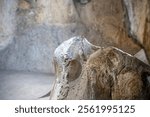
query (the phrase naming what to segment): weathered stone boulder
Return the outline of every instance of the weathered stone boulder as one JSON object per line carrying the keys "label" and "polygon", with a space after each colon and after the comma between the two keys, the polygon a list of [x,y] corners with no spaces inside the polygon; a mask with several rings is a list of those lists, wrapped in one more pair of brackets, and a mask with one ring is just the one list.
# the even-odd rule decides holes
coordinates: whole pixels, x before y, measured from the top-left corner
{"label": "weathered stone boulder", "polygon": [[150,97],[149,93],[150,91],[149,87],[150,85],[148,81],[148,75],[150,75],[150,67],[134,57],[116,48],[112,47],[107,47],[109,48],[102,49],[97,51],[91,55],[86,64],[86,71],[88,83],[89,88],[86,88],[89,90],[87,95],[88,99],[149,99]]}
{"label": "weathered stone boulder", "polygon": [[150,84],[148,80],[148,76],[150,76],[150,66],[141,61],[133,56],[118,49],[114,47],[101,48],[93,45],[88,42],[85,38],[81,37],[75,37],[68,40],[63,43],[55,50],[54,57],[54,62],[56,74],[56,79],[53,88],[51,92],[50,99],[107,99],[150,99]]}
{"label": "weathered stone boulder", "polygon": [[64,42],[59,46],[56,49],[54,53],[54,63],[56,76],[56,80],[54,86],[53,85],[53,89],[51,92],[51,99],[65,99],[68,94],[69,89],[70,91],[70,87],[68,83],[76,80],[80,75],[82,71],[85,60],[86,62],[87,60],[91,53],[92,53],[99,49],[100,47],[95,46],[90,43],[85,39],[87,38],[81,37],[74,37]]}

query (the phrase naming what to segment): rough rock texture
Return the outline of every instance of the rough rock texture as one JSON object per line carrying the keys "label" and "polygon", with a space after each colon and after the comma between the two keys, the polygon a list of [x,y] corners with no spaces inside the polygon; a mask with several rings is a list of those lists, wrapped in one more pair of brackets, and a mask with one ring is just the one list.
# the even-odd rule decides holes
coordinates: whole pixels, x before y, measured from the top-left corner
{"label": "rough rock texture", "polygon": [[87,71],[86,72],[88,80],[88,86],[89,93],[87,94],[88,99],[150,99],[150,84],[148,81],[148,75],[150,75],[150,67],[139,60],[128,54],[116,48],[110,47],[107,48],[99,50],[91,55],[87,62],[86,67]]}
{"label": "rough rock texture", "polygon": [[[150,45],[149,38],[149,16],[149,0],[106,0],[86,0],[1,0],[0,3],[0,65],[0,69],[15,70],[31,71],[40,72],[54,72],[52,64],[52,59],[53,53],[56,47],[65,40],[74,36],[80,35],[84,35],[90,42],[96,45],[106,47],[110,46],[114,46],[120,48],[125,51],[131,54],[137,53],[142,47],[146,51],[146,55],[149,56],[149,43]],[[136,43],[132,40],[137,40]],[[136,39],[133,37],[139,37]]]}
{"label": "rough rock texture", "polygon": [[[32,1],[24,0],[14,0],[11,2],[16,2],[16,7],[12,4],[14,8],[11,8],[9,3],[7,1],[6,4],[7,5],[12,13],[13,11],[15,15],[15,19],[10,19],[8,18],[13,16],[10,15],[12,14],[8,14],[7,19],[8,20],[3,20],[3,22],[2,23],[7,25],[8,29],[12,29],[7,24],[5,21],[9,20],[10,24],[14,24],[13,28],[15,29],[12,31],[14,34],[10,40],[11,45],[8,46],[4,43],[9,42],[6,39],[0,38],[0,41],[2,41],[2,44],[1,43],[0,48],[5,47],[2,52],[1,50],[0,53],[0,69],[15,70],[29,71],[50,73],[54,72],[52,64],[52,59],[53,53],[55,49],[60,43],[66,39],[76,35],[82,35],[82,34],[85,30],[85,29],[82,24],[76,21],[77,17],[75,10],[74,11],[73,1],[68,0],[65,2],[61,0],[60,2],[53,0],[48,1],[46,0],[39,1],[31,0]],[[15,20],[15,23],[11,23],[14,21]],[[3,43],[4,47],[3,46],[1,47]],[[4,13],[2,14],[5,14],[5,10]],[[4,8],[7,9],[7,7]],[[15,10],[11,11],[13,9]],[[5,28],[4,25],[3,28]]]}
{"label": "rough rock texture", "polygon": [[100,47],[95,46],[88,42],[86,38],[82,37],[74,37],[64,42],[59,46],[56,49],[54,53],[54,62],[56,78],[53,88],[51,92],[51,99],[64,99],[68,94],[69,89],[70,87],[68,83],[77,79],[81,73],[84,62],[87,61],[87,60],[91,53],[92,53],[99,49]]}
{"label": "rough rock texture", "polygon": [[143,41],[143,45],[145,48],[149,62],[150,62],[150,45],[149,47],[150,43],[150,32],[149,34],[150,30],[150,1],[148,1],[148,4],[147,8],[148,6],[147,10],[148,8],[147,16],[145,22],[145,28]]}
{"label": "rough rock texture", "polygon": [[56,79],[54,83],[53,88],[51,92],[50,99],[150,99],[150,84],[148,80],[148,76],[150,76],[150,66],[141,61],[133,56],[118,49],[114,47],[101,48],[93,45],[88,42],[85,38],[81,37],[75,37],[68,40],[63,43],[55,50],[54,59],[55,63]]}
{"label": "rough rock texture", "polygon": [[149,24],[150,16],[150,1],[148,0],[123,0],[124,5],[126,12],[125,11],[126,16],[125,14],[126,20],[126,26],[128,30],[128,33],[137,44],[141,45],[145,49],[146,53],[147,56],[149,61],[150,61],[150,33],[149,35],[150,27],[150,22]]}
{"label": "rough rock texture", "polygon": [[139,0],[122,0],[124,1],[124,5],[126,10],[126,15],[128,16],[126,16],[128,19],[127,18],[128,22],[127,20],[128,25],[127,25],[129,30],[128,30],[130,35],[134,37],[133,38],[135,37],[137,39],[139,40],[136,40],[142,43],[143,41],[143,36],[144,36],[143,34],[145,29],[143,27],[145,26],[145,22],[147,15],[147,7],[148,1],[146,0],[141,1]]}
{"label": "rough rock texture", "polygon": [[[14,0],[1,0],[0,3],[0,51],[4,49],[10,44],[12,43],[13,35],[14,37],[15,23],[15,12],[17,4],[18,3]],[[12,5],[9,5],[10,4]]]}
{"label": "rough rock texture", "polygon": [[125,26],[124,7],[122,3],[122,0],[107,0],[107,2],[104,0],[91,0],[90,2],[85,5],[80,5],[79,3],[75,3],[76,9],[77,7],[77,12],[80,17],[81,22],[84,24],[87,30],[85,34],[86,38],[88,38],[93,44],[105,47],[110,46],[115,46],[120,48],[127,52],[131,53],[132,54],[136,53],[138,46],[134,44],[131,38],[129,36],[128,38],[128,33]]}

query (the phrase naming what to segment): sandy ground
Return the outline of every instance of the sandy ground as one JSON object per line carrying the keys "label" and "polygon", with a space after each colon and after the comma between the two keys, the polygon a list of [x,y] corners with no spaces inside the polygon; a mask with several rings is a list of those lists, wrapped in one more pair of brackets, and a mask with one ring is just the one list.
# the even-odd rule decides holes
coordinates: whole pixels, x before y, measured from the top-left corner
{"label": "sandy ground", "polygon": [[45,99],[49,99],[49,97],[43,98],[38,98],[48,93],[51,88],[51,86],[54,80],[54,76],[49,74],[37,73],[24,72],[8,71],[0,71],[0,100],[30,100]]}

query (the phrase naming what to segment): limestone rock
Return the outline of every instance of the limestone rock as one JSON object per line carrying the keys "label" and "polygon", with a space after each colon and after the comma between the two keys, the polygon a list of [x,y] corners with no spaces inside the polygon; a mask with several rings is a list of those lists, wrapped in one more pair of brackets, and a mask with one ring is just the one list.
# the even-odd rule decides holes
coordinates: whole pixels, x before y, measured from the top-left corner
{"label": "limestone rock", "polygon": [[[86,0],[0,0],[0,49],[0,57],[0,69],[11,70],[18,70],[39,72],[54,73],[52,62],[52,56],[55,49],[59,44],[68,39],[74,36],[83,35],[92,43],[98,46],[106,47],[110,46],[114,46],[123,50],[133,55],[137,53],[141,49],[146,50],[146,55],[149,56],[149,43],[149,26],[149,0],[106,0]],[[140,44],[140,45],[136,43],[132,40],[137,40]],[[134,39],[135,36],[138,39]]]}
{"label": "limestone rock", "polygon": [[52,61],[53,53],[56,47],[61,43],[67,39],[77,35],[82,35],[86,31],[84,26],[78,21],[78,17],[72,0],[60,0],[59,2],[55,0],[48,0],[50,1],[44,0],[40,1],[34,0],[11,0],[11,2],[8,0],[2,0],[0,3],[0,23],[2,24],[0,27],[1,32],[0,37],[0,69],[8,70],[27,71],[36,72],[51,73],[55,73],[52,65]]}
{"label": "limestone rock", "polygon": [[133,38],[135,37],[136,40],[142,43],[143,43],[143,36],[144,36],[143,34],[145,29],[143,27],[145,26],[145,22],[147,15],[147,7],[146,7],[148,3],[148,0],[142,0],[144,1],[136,0],[123,0],[124,4],[124,5],[126,8],[126,14],[128,18],[127,20],[129,21],[125,22],[129,24],[127,25],[129,30],[128,30],[130,35],[134,37]]}
{"label": "limestone rock", "polygon": [[148,61],[150,62],[150,33],[149,35],[150,27],[150,22],[149,24],[150,18],[150,1],[148,0],[141,0],[143,1],[137,0],[123,0],[124,6],[126,10],[125,14],[126,18],[125,17],[126,21],[126,26],[128,30],[128,33],[137,44],[141,45],[145,49],[147,57],[148,57]]}
{"label": "limestone rock", "polygon": [[56,74],[56,79],[49,99],[107,99],[150,99],[150,84],[148,80],[148,76],[150,76],[150,66],[141,61],[133,56],[118,49],[114,47],[101,48],[90,44],[85,38],[79,37],[75,37],[61,44],[55,51],[54,58],[54,62]]}
{"label": "limestone rock", "polygon": [[91,53],[92,53],[99,49],[100,47],[95,46],[88,42],[86,38],[82,37],[74,37],[64,42],[59,46],[56,49],[54,53],[54,63],[56,76],[56,80],[54,84],[53,88],[51,92],[51,99],[65,99],[68,94],[68,92],[70,89],[69,82],[75,81],[80,75],[81,74],[83,65],[86,60],[87,60]]}
{"label": "limestone rock", "polygon": [[[92,43],[98,46],[106,47],[110,46],[114,46],[119,48],[131,54],[135,54],[139,49],[139,46],[134,43],[132,39],[129,36],[127,27],[125,25],[126,22],[125,17],[125,11],[124,7],[123,2],[122,0],[107,0],[107,2],[104,0],[91,0],[91,1],[86,4],[87,5],[82,5],[78,3],[75,2],[75,7],[76,5],[77,12],[80,17],[81,22],[85,25],[87,31],[84,34],[87,39]],[[145,4],[141,4],[143,5],[142,7],[144,7]]]}
{"label": "limestone rock", "polygon": [[150,74],[150,66],[149,66],[141,61],[130,55],[116,48],[113,47],[109,47],[104,49],[99,50],[92,54],[88,60],[86,65],[88,82],[90,87],[88,92],[88,97],[90,97],[90,99],[150,99],[150,94],[149,96],[150,89],[150,85],[148,81],[148,77]]}

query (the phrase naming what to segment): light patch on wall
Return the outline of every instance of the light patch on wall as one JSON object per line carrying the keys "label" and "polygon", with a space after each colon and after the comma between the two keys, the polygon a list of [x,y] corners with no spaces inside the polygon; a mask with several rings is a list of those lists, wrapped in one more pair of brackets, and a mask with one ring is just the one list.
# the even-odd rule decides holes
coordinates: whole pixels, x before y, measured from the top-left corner
{"label": "light patch on wall", "polygon": [[24,0],[20,0],[19,3],[19,8],[24,10],[29,9],[31,8],[31,4],[28,2]]}

